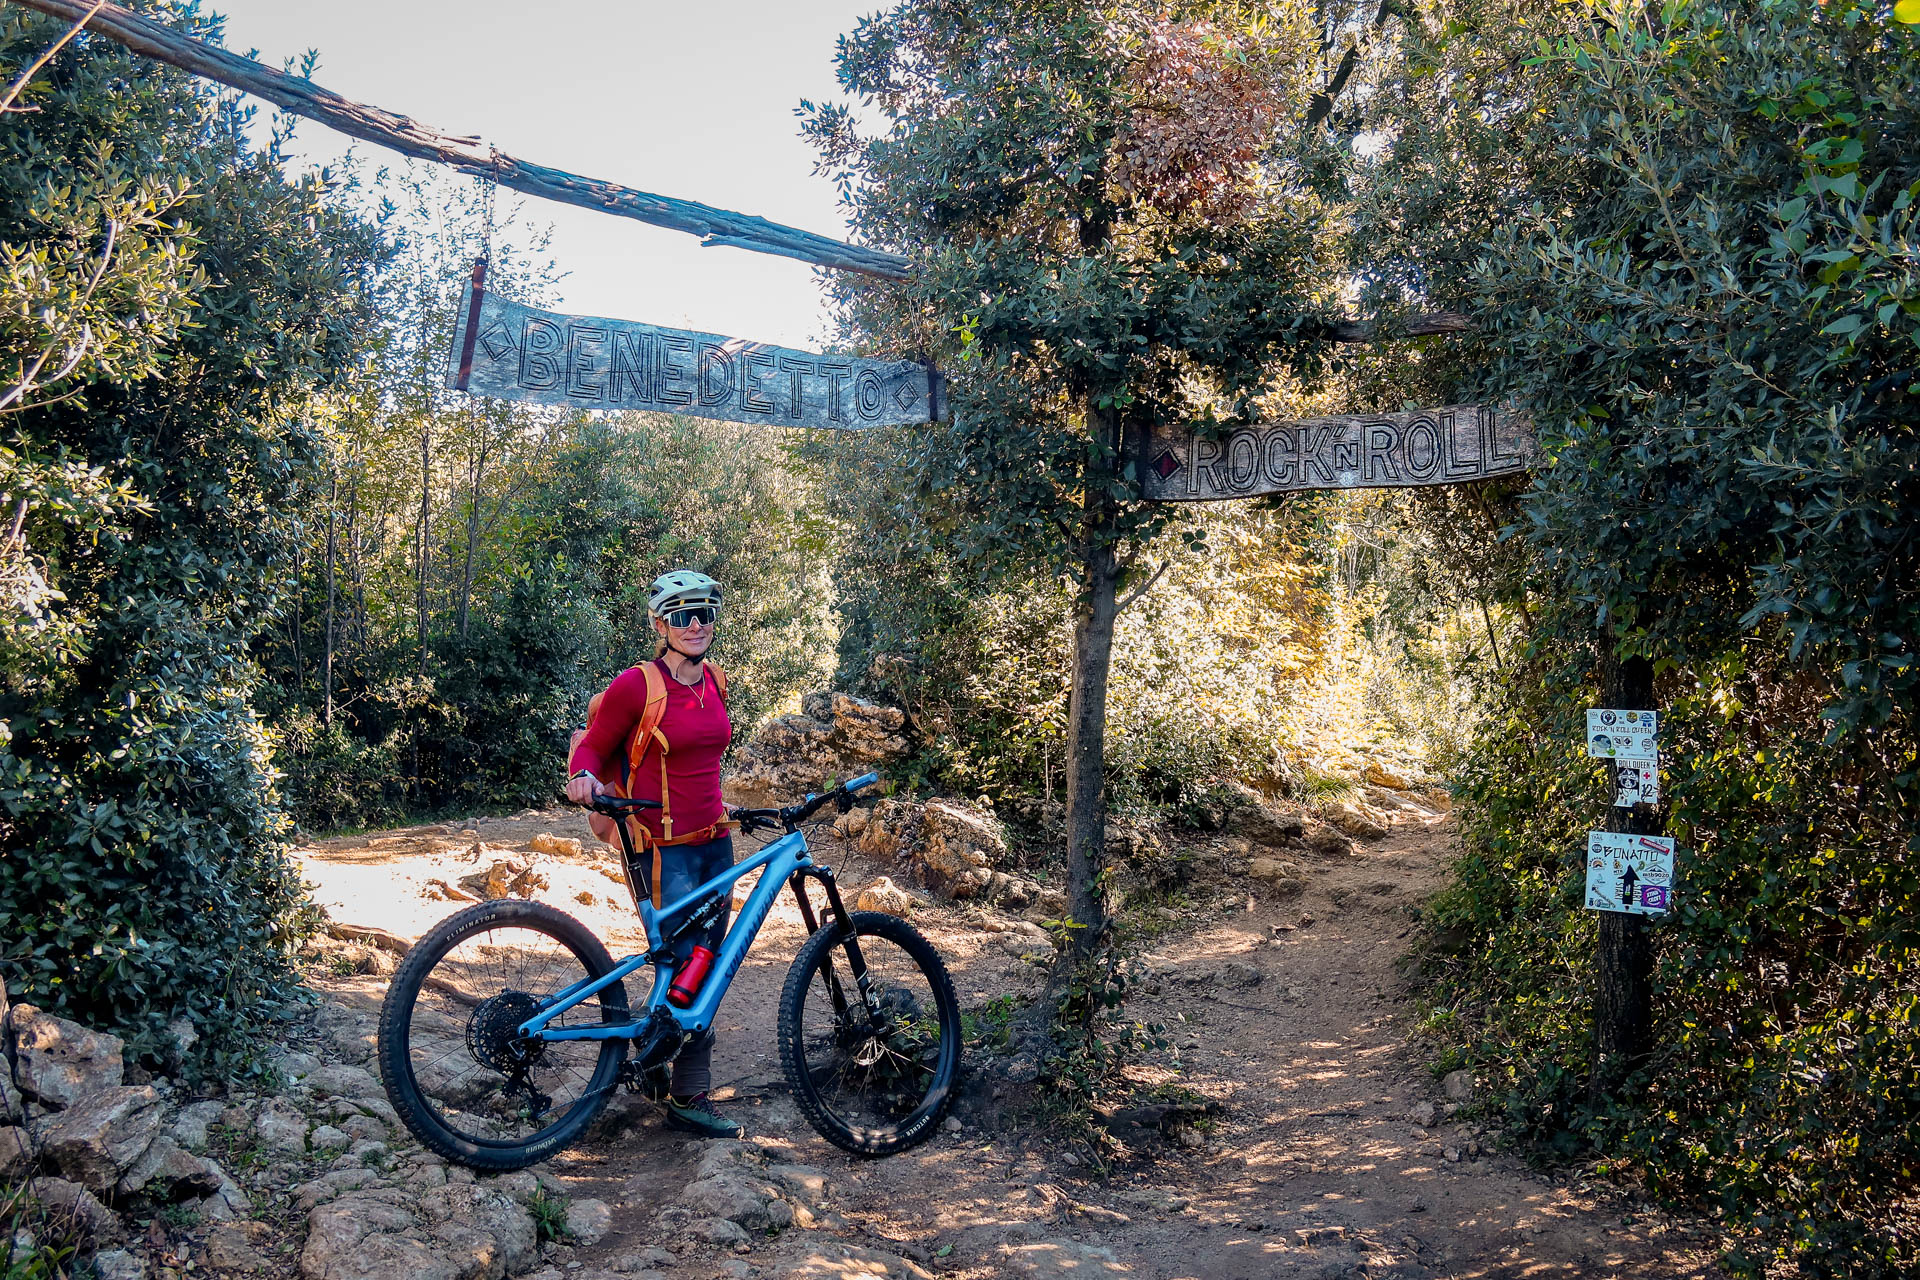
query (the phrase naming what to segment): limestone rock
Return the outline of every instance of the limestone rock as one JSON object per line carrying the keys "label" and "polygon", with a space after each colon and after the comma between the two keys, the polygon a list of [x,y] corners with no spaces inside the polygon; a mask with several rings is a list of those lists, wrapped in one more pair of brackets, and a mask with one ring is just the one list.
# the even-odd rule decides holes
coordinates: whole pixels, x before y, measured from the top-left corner
{"label": "limestone rock", "polygon": [[856,839],[864,833],[869,821],[869,811],[863,808],[854,808],[836,818],[832,825],[835,832],[843,838]]}
{"label": "limestone rock", "polygon": [[782,1163],[770,1165],[766,1170],[766,1176],[781,1187],[786,1193],[811,1209],[819,1209],[824,1205],[828,1190],[828,1181],[822,1171],[809,1166]]}
{"label": "limestone rock", "polygon": [[1414,789],[1417,783],[1404,773],[1397,771],[1382,761],[1371,760],[1364,766],[1363,775],[1369,783],[1390,789],[1402,791]]}
{"label": "limestone rock", "polygon": [[1392,819],[1373,806],[1348,801],[1332,807],[1323,813],[1326,821],[1348,835],[1363,839],[1377,839],[1386,835],[1390,829]]}
{"label": "limestone rock", "polygon": [[1467,1103],[1473,1099],[1475,1088],[1473,1073],[1470,1069],[1459,1069],[1446,1074],[1441,1081],[1442,1091],[1449,1100],[1458,1103]]}
{"label": "limestone rock", "polygon": [[735,1174],[720,1174],[686,1185],[679,1196],[680,1202],[697,1216],[728,1219],[750,1230],[781,1229],[792,1225],[794,1218],[792,1207],[779,1197],[770,1185]]}
{"label": "limestone rock", "polygon": [[507,858],[494,860],[487,869],[459,878],[459,887],[483,900],[491,901],[512,897],[531,899],[539,890],[551,887],[548,878],[535,871],[531,858]]}
{"label": "limestone rock", "polygon": [[200,1152],[207,1147],[209,1126],[220,1119],[226,1105],[213,1099],[187,1104],[176,1115],[169,1129],[170,1136],[181,1146],[191,1151]]}
{"label": "limestone rock", "polygon": [[566,1230],[572,1244],[577,1247],[588,1247],[598,1243],[606,1235],[612,1224],[612,1211],[604,1201],[588,1198],[574,1199],[568,1204],[565,1219]]}
{"label": "limestone rock", "polygon": [[798,1260],[783,1266],[773,1274],[776,1280],[852,1280],[861,1276],[877,1280],[932,1280],[932,1274],[914,1263],[889,1252],[832,1241],[821,1241]]}
{"label": "limestone rock", "polygon": [[809,791],[820,791],[840,780],[871,771],[876,765],[905,756],[911,748],[905,733],[906,717],[903,711],[839,692],[810,694],[802,701],[802,713],[774,719],[740,750],[731,769],[722,778],[730,802],[753,807],[790,803]]}
{"label": "limestone rock", "polygon": [[171,1135],[163,1133],[156,1137],[143,1155],[124,1171],[116,1189],[123,1195],[143,1191],[152,1196],[172,1202],[214,1194],[220,1189],[222,1177],[208,1161],[183,1149]]}
{"label": "limestone rock", "polygon": [[385,1098],[385,1092],[382,1083],[362,1067],[340,1064],[329,1064],[309,1073],[302,1082],[319,1098],[341,1097],[350,1099]]}
{"label": "limestone rock", "polygon": [[529,841],[527,846],[531,851],[555,856],[572,857],[583,857],[585,851],[582,843],[578,838],[561,837],[548,833],[541,833]]}
{"label": "limestone rock", "polygon": [[1264,978],[1264,972],[1254,965],[1242,962],[1230,962],[1220,969],[1219,976],[1222,981],[1232,986],[1249,987],[1260,984]]}
{"label": "limestone rock", "polygon": [[14,1079],[27,1097],[55,1108],[70,1106],[89,1093],[123,1084],[123,1042],[117,1037],[95,1031],[29,1005],[13,1006],[10,1015],[15,1056]]}
{"label": "limestone rock", "polygon": [[220,1180],[219,1189],[198,1203],[199,1210],[204,1216],[214,1220],[229,1220],[251,1213],[251,1202],[246,1194],[219,1165],[209,1160],[208,1167]]}
{"label": "limestone rock", "polygon": [[478,1183],[454,1183],[422,1194],[418,1200],[422,1210],[435,1225],[432,1234],[458,1260],[464,1261],[462,1275],[485,1275],[491,1280],[503,1275],[517,1275],[533,1266],[538,1256],[536,1228],[531,1213],[503,1192]]}
{"label": "limestone rock", "polygon": [[1353,841],[1340,831],[1328,826],[1317,825],[1310,829],[1307,838],[1307,843],[1312,850],[1325,856],[1342,857],[1352,856],[1356,851]]}
{"label": "limestone rock", "polygon": [[1260,845],[1278,846],[1301,837],[1304,831],[1304,823],[1300,816],[1282,812],[1258,792],[1241,784],[1228,782],[1219,788],[1225,795],[1226,805],[1223,824],[1226,830]]}
{"label": "limestone rock", "polygon": [[26,1128],[14,1125],[0,1125],[0,1179],[10,1179],[25,1171],[34,1158],[34,1150]]}
{"label": "limestone rock", "polygon": [[1061,1280],[1095,1280],[1099,1277],[1125,1277],[1134,1275],[1132,1268],[1120,1265],[1111,1250],[1066,1239],[1050,1239],[1025,1244],[1009,1243],[1000,1247],[999,1258],[1004,1275],[1023,1277],[1054,1278]]}
{"label": "limestone rock", "polygon": [[329,1153],[345,1150],[354,1142],[343,1130],[331,1125],[323,1125],[313,1129],[308,1138],[312,1151],[316,1154]]}
{"label": "limestone rock", "polygon": [[285,1099],[276,1098],[268,1101],[260,1110],[254,1121],[255,1132],[262,1144],[270,1151],[288,1154],[304,1154],[307,1150],[309,1126],[306,1116]]}
{"label": "limestone rock", "polygon": [[256,1273],[268,1269],[268,1259],[260,1253],[255,1245],[270,1232],[266,1223],[250,1223],[243,1224],[219,1224],[208,1230],[204,1243],[207,1261],[220,1272]]}
{"label": "limestone rock", "polygon": [[98,1280],[148,1280],[149,1270],[145,1256],[122,1249],[114,1249],[96,1253],[92,1261],[94,1273]]}
{"label": "limestone rock", "polygon": [[1140,824],[1119,819],[1108,819],[1105,847],[1109,864],[1141,883],[1159,891],[1171,890],[1186,880],[1192,868],[1191,860],[1183,850],[1169,845],[1158,832]]}
{"label": "limestone rock", "polygon": [[883,876],[877,881],[861,890],[856,901],[856,910],[880,912],[905,918],[910,912],[912,901],[908,894],[893,883],[891,879]]}
{"label": "limestone rock", "polygon": [[956,898],[969,898],[990,881],[992,868],[1005,862],[1008,850],[993,816],[952,801],[936,800],[928,803],[923,814],[924,845],[914,863],[925,884]]}
{"label": "limestone rock", "polygon": [[675,1266],[678,1260],[671,1252],[657,1246],[648,1246],[617,1256],[609,1265],[609,1269],[619,1274],[631,1274],[648,1270]]}
{"label": "limestone rock", "polygon": [[1437,1122],[1439,1117],[1438,1108],[1431,1100],[1422,1100],[1414,1105],[1410,1112],[1410,1118],[1415,1124],[1425,1128],[1432,1128]]}
{"label": "limestone rock", "polygon": [[466,1273],[419,1232],[419,1220],[405,1208],[369,1197],[348,1197],[314,1208],[309,1215],[307,1240],[300,1259],[300,1273],[307,1280],[466,1280]]}
{"label": "limestone rock", "polygon": [[729,1247],[736,1244],[744,1244],[750,1242],[750,1237],[745,1229],[729,1219],[716,1217],[694,1219],[686,1228],[687,1232],[695,1238],[711,1244]]}
{"label": "limestone rock", "polygon": [[150,1086],[114,1086],[90,1092],[66,1109],[32,1121],[30,1127],[41,1155],[61,1176],[103,1193],[113,1191],[123,1170],[130,1168],[148,1149],[163,1125],[158,1093]]}
{"label": "limestone rock", "polygon": [[1248,874],[1253,878],[1264,882],[1282,896],[1290,896],[1298,893],[1305,887],[1305,873],[1299,864],[1291,861],[1256,855],[1249,861]]}
{"label": "limestone rock", "polygon": [[67,1179],[41,1177],[33,1182],[34,1194],[46,1208],[64,1212],[95,1244],[120,1242],[124,1237],[124,1227],[119,1218],[96,1197],[88,1187]]}

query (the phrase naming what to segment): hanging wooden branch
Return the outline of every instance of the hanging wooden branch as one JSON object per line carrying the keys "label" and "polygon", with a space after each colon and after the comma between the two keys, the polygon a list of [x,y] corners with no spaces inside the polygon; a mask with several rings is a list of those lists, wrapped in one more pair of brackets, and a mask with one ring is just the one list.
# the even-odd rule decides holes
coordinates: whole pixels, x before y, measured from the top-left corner
{"label": "hanging wooden branch", "polygon": [[588,178],[498,154],[477,138],[448,135],[410,118],[349,100],[310,82],[190,38],[173,29],[108,2],[89,18],[92,0],[14,0],[25,7],[76,23],[146,56],[259,97],[297,115],[317,120],[347,135],[464,172],[533,196],[600,210],[701,236],[709,246],[730,246],[794,258],[826,267],[890,279],[906,279],[913,265],[902,256],[853,245],[760,218]]}
{"label": "hanging wooden branch", "polygon": [[[495,151],[478,138],[445,134],[408,117],[347,99],[322,87],[194,39],[116,4],[82,0],[11,0],[25,7],[77,24],[148,57],[261,98],[289,112],[318,121],[345,134],[534,196],[597,210],[701,236],[704,246],[748,249],[884,279],[905,280],[915,266],[907,257],[846,243],[757,217],[645,192],[527,162]],[[1334,342],[1364,342],[1463,332],[1476,327],[1468,316],[1449,312],[1406,317],[1384,332],[1369,323],[1332,319],[1320,323],[1321,336]]]}

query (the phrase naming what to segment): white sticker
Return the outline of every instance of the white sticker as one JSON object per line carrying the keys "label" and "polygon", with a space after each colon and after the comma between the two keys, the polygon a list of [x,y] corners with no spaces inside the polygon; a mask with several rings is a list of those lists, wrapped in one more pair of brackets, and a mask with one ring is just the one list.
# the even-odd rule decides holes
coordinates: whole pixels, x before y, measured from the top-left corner
{"label": "white sticker", "polygon": [[1611,759],[1625,757],[1641,760],[1658,758],[1657,737],[1657,713],[1652,711],[1604,709],[1588,709],[1587,713],[1587,753],[1593,757]]}
{"label": "white sticker", "polygon": [[1616,793],[1612,804],[1616,807],[1630,807],[1640,803],[1652,804],[1658,802],[1660,793],[1658,763],[1656,759],[1639,759],[1620,757],[1613,760],[1616,767]]}
{"label": "white sticker", "polygon": [[1672,906],[1674,850],[1673,838],[1601,832],[1589,832],[1585,906],[1591,910],[1653,915],[1666,913]]}

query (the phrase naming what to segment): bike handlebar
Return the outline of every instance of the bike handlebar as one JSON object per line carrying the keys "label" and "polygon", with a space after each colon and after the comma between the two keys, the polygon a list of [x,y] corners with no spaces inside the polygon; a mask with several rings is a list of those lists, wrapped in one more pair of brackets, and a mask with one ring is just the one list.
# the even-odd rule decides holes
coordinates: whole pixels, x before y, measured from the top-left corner
{"label": "bike handlebar", "polygon": [[631,799],[608,795],[601,795],[582,806],[609,817],[622,817],[636,811],[662,808],[662,804],[657,801],[641,799]]}
{"label": "bike handlebar", "polygon": [[729,811],[729,816],[741,822],[743,831],[751,831],[757,824],[779,822],[789,833],[829,802],[838,802],[843,810],[851,808],[854,792],[879,782],[878,773],[871,772],[848,781],[823,794],[808,796],[801,804],[779,808],[754,809],[742,808]]}

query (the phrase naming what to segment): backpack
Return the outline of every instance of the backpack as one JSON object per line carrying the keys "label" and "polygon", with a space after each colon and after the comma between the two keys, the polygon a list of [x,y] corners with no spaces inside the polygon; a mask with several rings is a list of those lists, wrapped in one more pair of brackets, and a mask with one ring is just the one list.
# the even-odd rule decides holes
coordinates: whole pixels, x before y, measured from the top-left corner
{"label": "backpack", "polygon": [[[660,727],[666,709],[667,687],[658,663],[652,660],[640,666],[646,690],[642,715],[628,744],[627,758],[616,778],[603,779],[611,793],[630,799],[630,782],[651,749],[658,746],[662,804],[661,814],[662,838],[656,842],[637,817],[629,820],[637,851],[646,849],[651,843],[682,843],[674,837],[667,786],[666,757],[671,747]],[[620,845],[617,820],[598,813],[589,813],[589,822],[595,837],[616,848]],[[568,761],[590,728],[606,694],[605,689],[589,701],[587,727],[574,731],[569,742]],[[723,669],[709,661],[705,668],[712,673],[723,707],[727,698],[727,682]]]}

